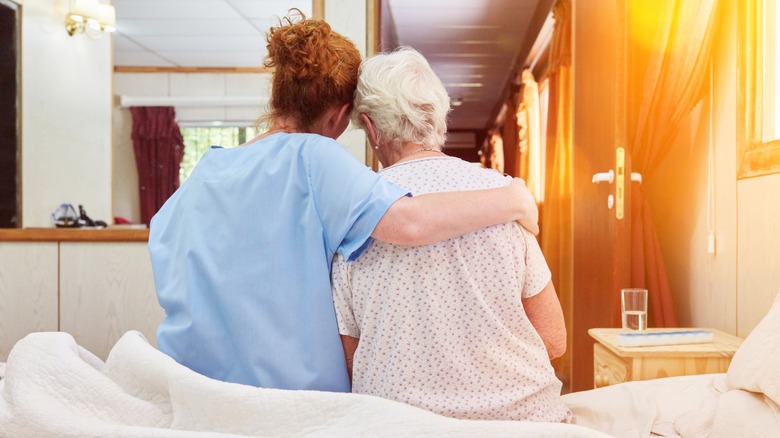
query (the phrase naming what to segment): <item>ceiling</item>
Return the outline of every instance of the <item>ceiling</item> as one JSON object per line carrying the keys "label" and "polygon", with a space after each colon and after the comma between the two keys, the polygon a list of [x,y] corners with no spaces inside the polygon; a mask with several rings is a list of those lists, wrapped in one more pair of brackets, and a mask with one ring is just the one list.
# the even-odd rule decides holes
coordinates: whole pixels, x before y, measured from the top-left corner
{"label": "ceiling", "polygon": [[382,50],[391,49],[399,44],[412,46],[426,56],[435,72],[442,80],[454,104],[448,125],[450,131],[477,131],[489,128],[497,115],[509,84],[522,66],[551,8],[551,0],[384,0],[382,11]]}
{"label": "ceiling", "polygon": [[[491,127],[518,71],[523,65],[551,9],[553,0],[381,0],[381,50],[388,50],[400,45],[410,45],[425,55],[445,85],[454,103],[449,122],[450,140],[447,147],[474,147],[474,139]],[[114,63],[118,67],[259,67],[265,54],[264,34],[267,29],[291,7],[298,6],[307,16],[311,16],[311,2],[302,0],[113,0],[117,15],[117,31],[114,37]]]}
{"label": "ceiling", "polygon": [[311,1],[273,0],[113,0],[117,18],[117,31],[114,37],[114,62],[115,66],[196,67],[260,67],[266,53],[264,36],[269,27],[278,22],[276,17],[284,17],[290,7],[298,6],[307,16],[311,16]]}

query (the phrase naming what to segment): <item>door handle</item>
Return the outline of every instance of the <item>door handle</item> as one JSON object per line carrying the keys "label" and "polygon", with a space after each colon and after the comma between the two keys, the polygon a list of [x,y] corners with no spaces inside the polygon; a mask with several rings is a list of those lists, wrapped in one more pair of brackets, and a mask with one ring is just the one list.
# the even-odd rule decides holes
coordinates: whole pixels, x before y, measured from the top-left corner
{"label": "door handle", "polygon": [[610,184],[614,182],[615,175],[614,170],[611,169],[607,172],[602,172],[594,174],[592,178],[592,183],[606,182]]}
{"label": "door handle", "polygon": [[[625,149],[619,146],[616,150],[616,170],[610,169],[609,171],[597,173],[592,176],[592,183],[597,183],[606,182],[609,184],[615,183],[615,191],[614,197],[611,193],[608,198],[608,208],[615,208],[615,215],[617,220],[622,220],[624,216],[625,198]],[[630,180],[641,183],[642,181],[642,175],[633,171],[630,176]]]}
{"label": "door handle", "polygon": [[[592,178],[593,183],[607,182],[611,184],[614,180],[614,170],[610,170],[607,172],[603,172],[594,174]],[[643,178],[641,174],[637,172],[631,172],[631,181],[640,183],[641,185]]]}

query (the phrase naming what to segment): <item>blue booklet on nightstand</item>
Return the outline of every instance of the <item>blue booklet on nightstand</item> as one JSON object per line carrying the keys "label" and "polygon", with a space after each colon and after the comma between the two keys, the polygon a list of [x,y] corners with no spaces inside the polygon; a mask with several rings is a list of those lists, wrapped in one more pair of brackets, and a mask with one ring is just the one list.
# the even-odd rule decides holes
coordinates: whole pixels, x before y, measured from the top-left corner
{"label": "blue booklet on nightstand", "polygon": [[712,342],[713,338],[713,332],[704,330],[695,330],[691,331],[646,332],[619,333],[617,336],[617,344],[622,347],[628,347],[651,346],[664,345],[687,344]]}

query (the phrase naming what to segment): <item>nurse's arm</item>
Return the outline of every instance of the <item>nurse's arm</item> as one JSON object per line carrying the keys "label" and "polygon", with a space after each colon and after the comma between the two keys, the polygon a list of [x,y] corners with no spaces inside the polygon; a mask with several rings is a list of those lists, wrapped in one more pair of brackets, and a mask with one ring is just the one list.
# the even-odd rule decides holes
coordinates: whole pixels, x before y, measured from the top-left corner
{"label": "nurse's arm", "polygon": [[350,382],[351,385],[352,379],[353,371],[352,373],[354,355],[357,348],[359,342],[359,338],[356,338],[345,335],[341,335],[341,339],[344,351],[346,362],[347,370]]}
{"label": "nurse's arm", "polygon": [[375,239],[385,242],[404,245],[417,246],[431,244],[472,232],[485,227],[510,222],[515,220],[534,234],[538,234],[538,209],[532,195],[522,179],[515,178],[508,186],[491,189],[457,192],[432,193],[411,197],[403,197],[393,203],[379,222],[371,235]]}

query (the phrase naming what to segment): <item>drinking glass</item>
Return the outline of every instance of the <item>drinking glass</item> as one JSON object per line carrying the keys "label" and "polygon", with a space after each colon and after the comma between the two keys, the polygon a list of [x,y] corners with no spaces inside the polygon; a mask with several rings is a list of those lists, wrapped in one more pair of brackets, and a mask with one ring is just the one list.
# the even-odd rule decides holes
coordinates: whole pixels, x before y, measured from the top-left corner
{"label": "drinking glass", "polygon": [[621,289],[622,328],[626,330],[642,331],[647,329],[647,289],[631,288]]}

